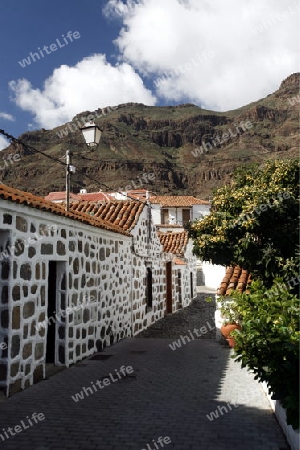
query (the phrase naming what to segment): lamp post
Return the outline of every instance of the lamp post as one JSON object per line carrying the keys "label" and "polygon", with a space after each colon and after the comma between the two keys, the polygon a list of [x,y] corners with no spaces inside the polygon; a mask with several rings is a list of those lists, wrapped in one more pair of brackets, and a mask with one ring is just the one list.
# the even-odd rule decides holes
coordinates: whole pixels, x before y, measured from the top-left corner
{"label": "lamp post", "polygon": [[[97,147],[100,141],[102,132],[96,124],[91,122],[84,125],[81,129],[84,138],[86,143],[90,147]],[[66,152],[66,211],[69,211],[70,203],[70,186],[71,174],[75,172],[75,167],[71,164],[71,160],[72,152],[68,150]]]}
{"label": "lamp post", "polygon": [[71,153],[68,149],[66,152],[66,211],[69,211],[70,199],[70,182],[71,174],[74,173],[75,173],[75,168],[72,164],[71,166],[71,161],[72,151]]}

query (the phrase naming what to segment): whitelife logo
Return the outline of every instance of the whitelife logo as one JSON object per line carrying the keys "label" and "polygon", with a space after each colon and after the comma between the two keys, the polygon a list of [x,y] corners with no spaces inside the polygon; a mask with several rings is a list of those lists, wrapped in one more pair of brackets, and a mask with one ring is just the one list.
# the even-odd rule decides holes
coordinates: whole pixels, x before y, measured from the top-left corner
{"label": "whitelife logo", "polygon": [[[148,447],[141,450],[145,450],[159,450],[159,449],[164,447],[164,444],[168,444],[171,443],[171,439],[167,436],[163,438],[161,435],[157,440],[157,443],[154,439],[152,440],[153,442],[154,447],[152,448],[150,445],[150,444],[146,444],[146,447]],[[151,444],[152,445],[152,442]]]}
{"label": "whitelife logo", "polygon": [[233,124],[235,128],[235,131],[237,131],[237,134],[233,133],[232,129],[230,127],[227,131],[227,132],[222,134],[222,136],[218,136],[214,137],[216,140],[211,140],[211,142],[202,142],[201,146],[191,151],[191,154],[195,157],[202,155],[205,152],[207,152],[214,147],[214,148],[218,147],[233,137],[235,137],[242,134],[254,126],[253,125],[250,121],[244,122],[242,121],[238,124]]}
{"label": "whitelife logo", "polygon": [[[16,425],[13,427],[9,427],[5,430],[3,427],[3,432],[1,432],[0,437],[2,441],[3,442],[11,436],[15,436],[17,432],[18,433],[22,432],[22,431],[27,429],[34,425],[35,422],[37,424],[39,421],[43,421],[45,419],[45,415],[42,413],[38,413],[34,412],[30,418],[26,415],[27,423],[25,420],[21,420],[20,423],[22,425]],[[32,419],[34,422],[32,424]]]}
{"label": "whitelife logo", "polygon": [[[62,37],[65,44],[60,42],[59,38],[56,39],[55,43],[54,43],[49,46],[44,45],[43,49],[42,50],[39,46],[38,49],[39,53],[34,53],[30,52],[29,56],[21,61],[18,61],[22,68],[26,67],[26,65],[30,65],[32,61],[35,62],[37,58],[39,60],[45,56],[44,53],[49,54],[58,50],[58,48],[62,48],[69,44],[69,41],[73,42],[73,39],[77,40],[81,37],[79,32],[77,31],[73,32],[69,31],[66,38],[63,34]],[[69,40],[68,42],[67,37]]]}
{"label": "whitelife logo", "polygon": [[171,344],[169,344],[169,346],[174,352],[177,348],[181,348],[184,344],[185,345],[189,342],[191,342],[191,338],[193,341],[195,338],[192,333],[196,334],[196,338],[198,338],[205,334],[210,330],[211,331],[215,329],[215,325],[211,326],[209,322],[207,321],[206,323],[207,327],[205,326],[201,327],[198,331],[196,327],[193,331],[188,330],[190,337],[188,335],[182,336],[181,334],[180,339],[179,339]]}
{"label": "whitelife logo", "polygon": [[[73,119],[72,122],[68,123],[66,127],[65,127],[61,130],[56,133],[59,138],[63,138],[69,134],[81,129],[83,127],[89,122],[94,122],[96,118],[100,118],[105,116],[109,113],[110,113],[114,110],[118,109],[118,106],[111,107],[109,106],[107,107],[102,109],[102,111],[100,108],[101,113],[97,112],[96,111],[90,114],[86,117],[82,117],[79,121],[79,119]],[[77,124],[76,125],[75,121],[76,120]]]}
{"label": "whitelife logo", "polygon": [[[130,366],[124,367],[126,366],[121,366],[120,370],[115,369],[115,374],[110,373],[106,378],[105,376],[102,380],[98,380],[95,382],[97,386],[101,389],[102,389],[107,386],[108,386],[112,383],[114,383],[127,376],[134,376],[133,372],[133,368]],[[91,382],[92,388],[90,387],[83,387],[83,390],[70,397],[75,401],[73,402],[77,402],[80,400],[84,399],[85,396],[89,396],[89,394],[93,394],[93,393],[98,391],[97,387],[95,386],[94,382]],[[114,375],[116,375],[116,378],[114,378]]]}
{"label": "whitelife logo", "polygon": [[13,153],[9,154],[7,158],[4,157],[2,158],[4,163],[3,165],[0,165],[0,171],[4,170],[11,165],[15,164],[13,163],[20,160],[21,159],[21,155],[19,154],[11,154]]}

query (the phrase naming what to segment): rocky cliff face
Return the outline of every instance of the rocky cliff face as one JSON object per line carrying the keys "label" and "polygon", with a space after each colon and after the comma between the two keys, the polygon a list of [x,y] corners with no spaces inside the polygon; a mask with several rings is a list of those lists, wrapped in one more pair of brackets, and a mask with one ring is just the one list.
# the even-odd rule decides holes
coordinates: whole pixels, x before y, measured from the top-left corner
{"label": "rocky cliff face", "polygon": [[[262,163],[266,159],[298,157],[299,142],[298,123],[300,73],[292,75],[282,82],[279,89],[265,98],[237,110],[221,113],[204,110],[192,104],[162,107],[149,107],[142,104],[129,103],[93,112],[87,111],[79,114],[69,123],[51,130],[41,130],[25,133],[19,138],[24,142],[62,161],[67,149],[73,151],[73,163],[81,172],[72,176],[72,188],[75,193],[81,188],[92,190],[106,190],[123,189],[127,186],[147,188],[157,193],[192,194],[207,198],[211,195],[212,189],[228,181],[237,166],[255,162]],[[20,158],[12,163],[2,164],[1,176],[3,183],[44,196],[50,191],[65,189],[65,176],[64,167],[38,154],[33,155],[25,147],[17,148],[12,145],[0,153],[4,160],[11,154],[19,154]],[[103,131],[101,142],[97,149],[93,151],[85,146],[79,129],[89,114],[93,114],[96,122]],[[150,180],[146,175],[151,173],[155,176]]]}

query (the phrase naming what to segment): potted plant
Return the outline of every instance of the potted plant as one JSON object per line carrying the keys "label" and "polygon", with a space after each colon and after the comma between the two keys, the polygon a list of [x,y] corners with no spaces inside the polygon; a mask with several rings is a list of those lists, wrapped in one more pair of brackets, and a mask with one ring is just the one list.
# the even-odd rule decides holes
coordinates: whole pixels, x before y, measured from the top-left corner
{"label": "potted plant", "polygon": [[230,347],[234,347],[234,339],[232,335],[231,335],[234,330],[241,330],[241,325],[242,317],[239,310],[238,305],[235,300],[236,299],[226,297],[222,297],[219,301],[221,304],[220,311],[222,316],[224,320],[221,330],[222,335],[225,337]]}

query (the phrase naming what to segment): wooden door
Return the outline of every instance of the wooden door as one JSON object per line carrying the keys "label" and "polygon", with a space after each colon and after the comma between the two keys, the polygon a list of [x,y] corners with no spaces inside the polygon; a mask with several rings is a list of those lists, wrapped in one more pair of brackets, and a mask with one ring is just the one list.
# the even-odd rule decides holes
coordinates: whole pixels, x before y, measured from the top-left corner
{"label": "wooden door", "polygon": [[183,225],[184,225],[189,222],[191,217],[190,213],[190,209],[183,209],[182,212],[182,219]]}
{"label": "wooden door", "polygon": [[173,312],[172,309],[172,262],[167,262],[166,265],[166,311],[167,313],[171,313]]}

